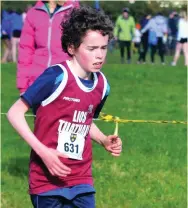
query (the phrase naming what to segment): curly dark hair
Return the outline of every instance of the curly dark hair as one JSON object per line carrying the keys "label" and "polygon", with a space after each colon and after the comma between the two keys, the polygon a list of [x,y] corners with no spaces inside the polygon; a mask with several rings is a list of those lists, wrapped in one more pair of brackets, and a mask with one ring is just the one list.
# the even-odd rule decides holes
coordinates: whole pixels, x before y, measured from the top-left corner
{"label": "curly dark hair", "polygon": [[109,41],[113,36],[113,24],[109,17],[110,16],[105,15],[103,11],[99,11],[88,6],[82,6],[79,8],[74,8],[67,17],[61,24],[62,33],[61,42],[63,50],[71,56],[71,55],[68,51],[68,47],[72,45],[76,50],[79,47],[82,42],[83,37],[85,36],[88,30],[92,30],[94,31],[98,30],[101,31],[104,36],[109,34]]}

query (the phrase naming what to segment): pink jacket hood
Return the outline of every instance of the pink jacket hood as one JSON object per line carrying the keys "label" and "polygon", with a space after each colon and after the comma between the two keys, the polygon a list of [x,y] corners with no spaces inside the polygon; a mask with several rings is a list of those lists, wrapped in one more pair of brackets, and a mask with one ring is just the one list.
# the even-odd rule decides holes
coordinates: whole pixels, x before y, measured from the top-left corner
{"label": "pink jacket hood", "polygon": [[65,15],[69,13],[73,7],[79,7],[79,2],[72,0],[67,0],[63,6],[50,18],[46,7],[42,1],[38,1],[35,6],[28,11],[22,31],[19,46],[19,51],[17,69],[17,87],[21,92],[26,90],[41,73],[47,68],[51,65],[62,62],[70,58],[67,54],[63,52],[61,45],[61,30],[60,25]]}

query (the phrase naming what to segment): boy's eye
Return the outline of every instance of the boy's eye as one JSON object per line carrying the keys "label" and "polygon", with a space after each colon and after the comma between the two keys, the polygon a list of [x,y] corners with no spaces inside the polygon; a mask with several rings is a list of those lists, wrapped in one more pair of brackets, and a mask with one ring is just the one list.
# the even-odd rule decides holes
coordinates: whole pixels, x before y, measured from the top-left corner
{"label": "boy's eye", "polygon": [[[89,51],[93,51],[94,50],[98,48],[88,48]],[[106,50],[107,48],[107,46],[105,46],[100,48],[103,50]]]}
{"label": "boy's eye", "polygon": [[88,48],[89,51],[93,51],[95,49],[93,48]]}

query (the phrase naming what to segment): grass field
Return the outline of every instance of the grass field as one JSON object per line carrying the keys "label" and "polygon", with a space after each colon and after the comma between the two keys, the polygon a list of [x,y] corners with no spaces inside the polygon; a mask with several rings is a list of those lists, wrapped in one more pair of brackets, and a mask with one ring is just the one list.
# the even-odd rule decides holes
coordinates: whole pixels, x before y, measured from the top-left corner
{"label": "grass field", "polygon": [[[186,131],[186,125],[180,124],[161,124],[139,123],[128,123],[126,124],[120,124],[119,134],[123,141],[123,152],[120,158],[114,158],[105,152],[103,148],[96,144],[93,144],[94,159],[93,166],[93,173],[95,181],[97,208],[187,208],[187,167],[186,154],[187,150]],[[158,120],[179,120],[186,121],[186,89],[187,73],[186,69],[183,65],[183,57],[177,67],[163,66],[158,62],[154,65],[139,65],[135,64],[127,65],[118,64],[119,57],[119,53],[117,52],[113,55],[108,54],[108,59],[103,71],[108,78],[111,86],[111,93],[103,110],[103,112],[127,119]],[[29,148],[17,134],[9,124],[5,116],[3,114],[1,118],[2,124],[1,140],[2,152],[2,208],[30,208],[31,204],[27,191],[27,183]],[[2,112],[6,112],[14,101],[18,98],[18,93],[15,87],[15,80],[16,66],[13,64],[5,64],[1,66],[2,70]],[[115,124],[101,121],[97,121],[98,126],[107,134],[113,134]],[[33,117],[28,117],[27,119],[31,126],[33,126]],[[172,58],[168,56],[168,63]]]}

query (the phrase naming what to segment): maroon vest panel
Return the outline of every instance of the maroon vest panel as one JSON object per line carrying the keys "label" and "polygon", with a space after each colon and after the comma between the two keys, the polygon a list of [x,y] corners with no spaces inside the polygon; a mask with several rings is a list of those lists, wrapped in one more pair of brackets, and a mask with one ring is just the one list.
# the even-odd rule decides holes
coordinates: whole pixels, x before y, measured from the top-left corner
{"label": "maroon vest panel", "polygon": [[58,157],[63,163],[72,169],[71,174],[64,178],[52,176],[38,155],[32,150],[30,160],[29,185],[29,190],[30,194],[37,194],[61,187],[68,187],[80,184],[93,184],[91,165],[92,165],[92,144],[89,131],[96,108],[100,104],[102,97],[105,83],[103,75],[100,73],[95,74],[96,81],[92,90],[88,91],[83,90],[83,84],[79,81],[79,77],[77,80],[65,62],[60,66],[64,72],[63,80],[66,80],[65,74],[67,74],[67,81],[63,85],[63,81],[59,86],[58,92],[54,91],[53,95],[57,96],[55,99],[47,103],[43,102],[37,111],[35,123],[34,133],[39,140],[45,145],[50,148],[56,149],[58,144],[58,134],[63,128],[76,134],[78,132],[85,136],[85,144],[83,152],[83,159],[79,160],[67,158]]}

